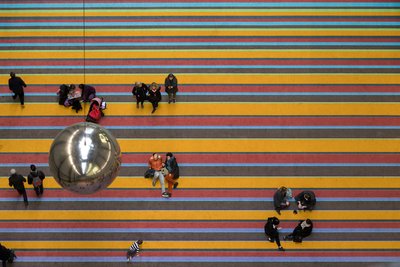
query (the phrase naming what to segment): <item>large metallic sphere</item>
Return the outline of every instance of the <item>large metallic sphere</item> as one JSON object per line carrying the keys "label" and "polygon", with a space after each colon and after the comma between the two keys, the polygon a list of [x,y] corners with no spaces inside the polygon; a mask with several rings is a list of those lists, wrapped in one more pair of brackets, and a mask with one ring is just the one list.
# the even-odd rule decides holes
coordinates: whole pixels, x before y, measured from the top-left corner
{"label": "large metallic sphere", "polygon": [[56,181],[64,188],[71,191],[82,194],[89,194],[108,187],[117,176],[121,163],[121,151],[118,143],[109,131],[96,124],[87,122],[82,122],[68,127],[59,133],[55,138],[51,146],[49,154],[49,164],[50,170]]}

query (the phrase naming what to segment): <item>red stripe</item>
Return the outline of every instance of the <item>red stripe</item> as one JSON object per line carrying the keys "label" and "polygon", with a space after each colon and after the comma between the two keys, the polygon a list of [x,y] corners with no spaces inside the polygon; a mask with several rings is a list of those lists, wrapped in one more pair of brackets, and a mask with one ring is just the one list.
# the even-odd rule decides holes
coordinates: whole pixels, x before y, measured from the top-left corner
{"label": "red stripe", "polygon": [[[378,22],[387,21],[391,22],[400,21],[400,18],[396,17],[338,17],[334,18],[316,17],[279,17],[259,18],[261,17],[254,18],[232,17],[226,16],[228,17],[217,17],[209,18],[203,17],[200,22],[255,22],[253,21],[262,22],[332,22],[330,21],[339,22]],[[153,18],[140,17],[134,18],[105,18],[107,19],[94,18],[86,18],[85,23],[100,22],[105,23],[112,22],[157,22],[161,23],[166,22],[199,22],[198,18],[189,17],[183,18],[179,18],[159,17],[155,19]],[[72,17],[74,18],[63,18],[33,19],[10,18],[6,22],[24,22],[22,23],[39,22],[58,23],[67,22],[84,23],[82,18]]]}
{"label": "red stripe", "polygon": [[[15,229],[20,228],[31,228],[29,229],[42,228],[46,229],[53,228],[57,229],[68,228],[110,228],[120,229],[143,228],[147,229],[152,228],[174,228],[187,229],[196,228],[200,229],[211,228],[219,228],[226,229],[235,228],[252,229],[256,228],[263,229],[265,221],[251,221],[241,222],[229,221],[207,222],[209,221],[191,222],[173,221],[162,224],[154,221],[143,222],[139,221],[116,221],[106,222],[92,221],[88,222],[70,221],[39,222],[35,221],[29,222],[29,226],[25,221],[23,222],[13,221],[11,227],[9,222],[0,222],[0,228],[11,228]],[[384,221],[356,221],[352,222],[346,221],[314,221],[314,227],[319,228],[358,228],[362,229],[375,228],[379,229],[400,228],[400,223],[397,221],[392,222]],[[293,224],[298,221],[283,221],[279,224],[284,228],[293,228]]]}
{"label": "red stripe", "polygon": [[[172,120],[167,120],[163,117],[106,117],[102,118],[102,126],[142,126],[146,127],[157,126],[236,126],[396,126],[400,125],[400,117],[308,117],[176,117]],[[67,126],[75,123],[82,122],[82,117],[66,117],[61,120],[57,117],[36,117],[35,119],[23,117],[17,119],[9,117],[0,117],[0,126]]]}
{"label": "red stripe", "polygon": [[[197,163],[201,164],[214,163],[266,163],[264,164],[273,163],[400,163],[400,158],[398,154],[325,154],[244,154],[183,154],[176,154],[179,163]],[[26,153],[22,154],[4,153],[0,153],[0,162],[4,164],[16,164],[21,163],[44,164],[48,162],[48,155],[40,153]],[[147,164],[150,154],[123,154],[122,163],[140,163]]]}
{"label": "red stripe", "polygon": [[[142,257],[163,257],[167,260],[170,257],[251,257],[298,257],[298,261],[301,262],[303,257],[366,257],[370,258],[377,257],[400,257],[400,251],[291,251],[287,251],[284,253],[277,251],[256,251],[234,250],[234,249],[227,251],[194,251],[174,250],[173,252],[169,251],[149,251],[144,248],[139,255]],[[17,252],[17,255],[23,257],[69,257],[73,256],[80,257],[125,257],[125,251],[112,251],[108,250],[92,251],[94,250],[86,251],[55,251],[51,250],[31,251],[22,250]],[[136,262],[134,258],[132,262]],[[144,247],[146,242],[144,241]]]}
{"label": "red stripe", "polygon": [[[272,198],[275,190],[249,190],[232,190],[228,189],[220,190],[203,190],[199,189],[193,190],[186,190],[174,190],[173,195],[174,199],[185,198],[232,198]],[[134,190],[136,189],[126,190],[116,190],[108,189],[89,195],[78,195],[65,190],[46,190],[45,198],[74,198],[79,197],[80,199],[91,198],[156,198],[160,197],[158,190]],[[329,198],[353,198],[360,197],[381,198],[400,197],[400,190],[337,190],[313,190],[318,197]],[[14,198],[18,196],[17,192],[13,190],[2,191],[2,197],[7,198]],[[28,197],[37,198],[32,189],[30,190],[31,185],[28,185]],[[294,190],[293,195],[300,193],[301,190]],[[150,189],[150,179],[149,181],[149,189]]]}
{"label": "red stripe", "polygon": [[[327,59],[272,59],[234,59],[230,60],[224,59],[212,59],[208,60],[200,59],[148,59],[132,59],[120,60],[106,59],[102,60],[98,59],[87,59],[85,62],[86,66],[94,65],[95,66],[139,66],[156,66],[169,65],[184,66],[191,65],[198,66],[203,65],[207,66],[218,65],[224,65],[228,66],[237,65],[273,66],[278,65],[290,67],[300,65],[312,65],[324,66],[325,68],[329,68],[329,66],[346,65],[355,66],[362,65],[395,66],[400,64],[400,60],[396,59],[331,59],[333,60]],[[0,65],[9,66],[28,66],[32,65],[37,66],[83,66],[83,60],[71,59],[73,60],[34,60],[36,61],[26,60],[22,61],[16,60],[0,60]]]}
{"label": "red stripe", "polygon": [[[283,93],[290,92],[294,93],[299,92],[331,92],[335,93],[346,92],[380,92],[384,93],[389,92],[400,92],[400,87],[396,85],[246,85],[246,92],[260,92]],[[180,92],[205,92],[209,93],[216,92],[234,92],[243,93],[243,85],[190,85],[180,84]],[[116,92],[131,93],[133,85],[94,85],[96,88],[100,96],[102,92]],[[48,93],[54,93],[54,97],[60,85],[30,85],[25,89],[25,93],[35,93],[39,92]],[[9,91],[8,86],[0,86],[0,91],[5,93]],[[165,77],[160,74],[158,82],[162,83]]]}

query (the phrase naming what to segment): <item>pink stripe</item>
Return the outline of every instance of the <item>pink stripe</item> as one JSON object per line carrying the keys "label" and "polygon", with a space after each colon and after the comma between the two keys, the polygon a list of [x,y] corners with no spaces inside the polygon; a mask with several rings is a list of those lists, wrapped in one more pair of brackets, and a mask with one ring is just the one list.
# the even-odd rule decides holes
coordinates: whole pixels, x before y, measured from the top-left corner
{"label": "pink stripe", "polygon": [[[167,120],[162,117],[109,117],[105,116],[102,121],[102,126],[142,126],[146,127],[155,126],[185,126],[189,125],[194,126],[396,126],[400,125],[400,117],[342,117],[344,118],[333,117],[245,117],[176,117],[172,120]],[[61,120],[57,117],[38,117],[34,119],[23,117],[17,119],[9,117],[0,117],[0,126],[66,126],[83,121],[82,117],[66,117]]]}
{"label": "pink stripe", "polygon": [[[197,189],[195,190],[174,190],[173,195],[174,199],[185,198],[228,198],[232,197],[236,198],[272,198],[275,190],[233,190],[227,189],[223,191],[215,190],[203,190]],[[82,199],[89,198],[156,198],[160,197],[158,190],[114,190],[108,189],[89,195],[77,195],[64,190],[47,190],[45,194],[45,198],[74,198],[78,197]],[[400,197],[400,193],[399,190],[329,190],[320,190],[313,190],[318,197],[329,198],[353,198],[360,197],[381,198]],[[13,190],[8,190],[3,192],[2,193],[2,197],[11,198],[18,196],[17,192]],[[27,184],[29,198],[30,197],[37,198],[32,190],[30,190],[31,186]],[[295,195],[301,191],[297,189],[292,193]],[[149,189],[150,189],[150,180],[149,182]]]}
{"label": "pink stripe", "polygon": [[[253,163],[257,164],[266,163],[264,164],[273,163],[342,163],[400,163],[400,158],[398,154],[329,154],[251,154],[253,153],[245,154],[176,154],[177,158],[181,164],[212,163],[233,163]],[[17,154],[9,153],[0,153],[0,162],[4,164],[25,163],[45,164],[48,160],[48,155],[39,153],[38,154],[32,153]],[[146,164],[151,154],[123,154],[123,163],[141,163]]]}
{"label": "pink stripe", "polygon": [[[338,93],[343,92],[380,92],[384,93],[391,92],[400,92],[400,87],[395,85],[353,85],[349,86],[343,85],[270,85],[246,85],[246,92],[286,93],[307,92],[311,93],[316,92]],[[205,92],[209,93],[216,92],[224,92],[243,93],[243,85],[184,85],[180,84],[180,92]],[[96,88],[100,96],[102,92],[116,92],[131,93],[133,85],[94,85]],[[25,90],[26,93],[36,93],[40,92],[47,93],[54,93],[54,97],[60,85],[29,85]],[[0,90],[4,93],[10,92],[7,86],[0,86]],[[162,83],[164,80],[164,75],[160,75],[158,82]]]}
{"label": "pink stripe", "polygon": [[[214,17],[212,18],[202,18],[201,21],[204,22],[255,22],[253,21],[262,22],[328,22],[332,21],[339,22],[354,22],[352,21],[361,22],[370,22],[393,21],[400,21],[400,18],[396,17],[373,17],[369,18],[365,17],[340,17],[336,18],[312,17],[305,18],[299,17],[281,18],[283,17],[257,18],[247,18],[237,17],[233,18],[229,17]],[[139,18],[109,18],[105,19],[93,18],[86,18],[85,22],[132,22],[197,22],[200,21],[196,18],[189,17],[185,18],[171,18],[159,17],[158,19],[141,17]],[[70,22],[83,23],[83,18],[72,18],[68,19],[64,18],[60,18],[38,19],[39,20],[29,19],[12,18],[7,20],[7,22],[22,22],[26,23],[33,22],[47,22],[51,23],[66,22]]]}
{"label": "pink stripe", "polygon": [[[287,251],[284,253],[277,251],[247,251],[243,250],[219,251],[194,251],[174,250],[173,252],[169,251],[150,251],[143,249],[141,253],[141,257],[165,257],[166,259],[171,256],[176,257],[253,257],[298,257],[300,262],[302,257],[362,257],[364,256],[369,258],[378,257],[400,257],[400,251]],[[38,257],[42,256],[65,257],[71,256],[82,257],[125,257],[125,251],[54,251],[50,250],[34,251],[25,250],[17,252],[18,256],[25,257]]]}

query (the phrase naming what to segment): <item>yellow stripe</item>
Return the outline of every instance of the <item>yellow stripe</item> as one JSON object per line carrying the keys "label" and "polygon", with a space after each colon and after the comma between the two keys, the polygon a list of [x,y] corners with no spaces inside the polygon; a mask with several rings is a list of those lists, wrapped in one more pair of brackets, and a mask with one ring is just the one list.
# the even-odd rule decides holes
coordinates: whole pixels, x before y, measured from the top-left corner
{"label": "yellow stripe", "polygon": [[[294,115],[299,116],[353,116],[363,115],[374,116],[396,116],[400,115],[400,103],[396,102],[271,102],[267,103],[261,102],[257,103],[241,102],[222,103],[202,102],[184,102],[174,105],[168,105],[162,102],[156,112],[156,115],[163,116],[272,116],[290,116]],[[1,116],[69,116],[78,115],[82,116],[86,115],[82,109],[78,114],[72,109],[61,106],[56,103],[27,103],[23,109],[18,103],[0,103]],[[127,98],[127,100],[132,99],[132,103],[109,102],[105,112],[106,116],[145,116],[150,115],[151,109],[151,104],[146,104],[144,109],[135,109],[133,102],[133,98]],[[88,103],[85,109],[88,110]],[[65,82],[55,83],[62,84]]]}
{"label": "yellow stripe", "polygon": [[[380,189],[384,188],[391,189],[400,189],[400,177],[360,177],[305,177],[280,177],[276,176],[270,177],[256,177],[236,176],[222,177],[184,176],[179,181],[180,187],[187,189],[210,189],[214,188],[223,189],[275,189],[283,185],[292,188],[324,188],[329,189],[333,188],[344,189],[354,188],[371,189]],[[142,189],[151,188],[151,180],[140,177],[117,177],[113,183],[109,187],[109,189]],[[60,189],[61,187],[52,177],[47,176],[45,182],[45,188]],[[0,189],[10,189],[8,182],[8,177],[0,177]]]}
{"label": "yellow stripe", "polygon": [[[345,139],[340,138],[338,139],[329,138],[323,139],[292,139],[288,138],[282,139],[222,139],[218,138],[214,139],[203,139],[199,138],[187,139],[168,139],[168,143],[163,139],[142,139],[138,144],[137,139],[128,139],[120,138],[118,141],[123,152],[143,152],[156,151],[162,148],[166,151],[185,152],[400,152],[400,139],[391,139],[365,138],[353,139],[349,138]],[[0,151],[9,153],[20,152],[47,152],[53,140],[49,139],[0,139]]]}
{"label": "yellow stripe", "polygon": [[[247,152],[300,152],[304,153],[309,152],[386,152],[396,153],[400,152],[400,139],[358,138],[343,138],[335,139],[331,138],[317,139],[293,139],[289,138],[281,139],[221,139],[217,138],[213,139],[168,139],[168,143],[163,139],[140,139],[140,143],[137,139],[122,139],[118,139],[122,152],[126,153],[133,152],[142,152],[149,153],[155,151],[163,152],[168,151],[174,151],[178,153],[185,152],[206,152],[210,153],[217,152],[230,152],[234,153]],[[50,139],[0,139],[0,153],[30,153],[34,152],[43,153],[48,152],[51,144],[54,141]],[[161,147],[163,151],[159,151]]]}
{"label": "yellow stripe", "polygon": [[[268,217],[275,216],[275,211],[243,210],[132,210],[39,210],[0,210],[0,218],[7,220],[31,220],[35,221],[39,220],[77,220],[90,221],[97,220],[101,221],[108,220],[149,220],[162,221],[166,218],[174,218],[174,220],[234,220],[264,220]],[[400,220],[400,210],[315,210],[310,213],[302,213],[295,215],[290,211],[283,211],[279,219],[286,220],[296,220],[308,218],[315,220]]]}
{"label": "yellow stripe", "polygon": [[5,17],[28,17],[32,18],[37,17],[63,17],[72,16],[83,17],[84,15],[87,17],[109,17],[113,16],[124,17],[144,17],[148,16],[167,17],[172,13],[176,16],[220,16],[224,17],[231,16],[318,16],[398,16],[398,10],[394,9],[364,9],[360,10],[350,9],[297,9],[291,9],[208,9],[199,9],[195,10],[191,9],[165,9],[161,10],[157,9],[150,9],[146,10],[140,9],[118,9],[114,10],[94,9],[85,9],[84,14],[82,10],[41,10],[37,9],[27,10],[3,10],[0,12],[0,16]]}
{"label": "yellow stripe", "polygon": [[[166,250],[164,249],[185,250],[189,249],[196,250],[207,250],[211,249],[232,250],[237,250],[241,249],[248,250],[255,250],[276,249],[276,244],[264,241],[216,241],[212,240],[202,241],[182,241],[176,240],[172,241],[148,241],[146,239],[141,247],[144,250]],[[34,250],[59,250],[63,249],[68,250],[88,250],[119,249],[127,250],[133,241],[98,240],[96,241],[75,241],[64,240],[62,241],[10,241],[2,242],[6,247],[10,247],[14,249]],[[282,242],[285,249],[308,250],[308,249],[327,250],[357,249],[358,250],[365,249],[390,250],[394,249],[396,250],[400,249],[400,241],[323,241],[307,241],[300,244],[292,242]]]}
{"label": "yellow stripe", "polygon": [[[223,58],[253,58],[257,59],[264,58],[354,58],[400,58],[400,50],[370,50],[366,49],[360,50],[352,50],[320,49],[316,50],[294,49],[253,49],[249,50],[237,49],[222,50],[214,49],[175,49],[173,50],[86,50],[84,55],[83,50],[4,50],[0,51],[0,59],[82,59],[85,57],[87,59],[135,59],[139,58],[150,59],[166,59]],[[179,74],[182,76],[192,78],[184,82],[190,84],[193,77],[199,77],[203,83],[216,83],[214,77],[229,76],[238,83],[245,76],[253,77],[245,82],[258,83],[275,83],[277,80],[280,83],[295,83],[297,78],[305,76],[312,78],[309,83],[316,79],[320,82],[325,77],[333,77],[331,83],[339,83],[343,80],[333,81],[342,77],[348,77],[347,83],[352,83],[361,82],[358,77],[381,77],[397,76],[393,74],[348,74],[342,75],[325,73],[321,74],[233,74]],[[144,76],[149,76],[141,74],[134,75],[130,74],[114,74],[85,74],[89,78],[100,79],[101,83],[110,83],[106,81],[111,77],[118,77],[118,79],[129,79],[129,83],[133,82],[135,77]],[[42,79],[44,75],[33,75]],[[79,75],[67,75],[67,77],[73,77]],[[357,81],[350,81],[355,78]],[[395,80],[399,83],[398,79]]]}

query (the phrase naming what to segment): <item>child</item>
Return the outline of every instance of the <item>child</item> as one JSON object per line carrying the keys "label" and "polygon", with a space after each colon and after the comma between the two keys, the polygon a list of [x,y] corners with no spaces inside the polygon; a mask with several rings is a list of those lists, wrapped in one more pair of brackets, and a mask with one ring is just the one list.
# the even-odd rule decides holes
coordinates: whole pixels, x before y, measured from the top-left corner
{"label": "child", "polygon": [[131,259],[136,256],[139,256],[140,245],[143,243],[143,240],[139,240],[135,242],[130,246],[130,247],[127,252],[127,262],[131,262]]}

